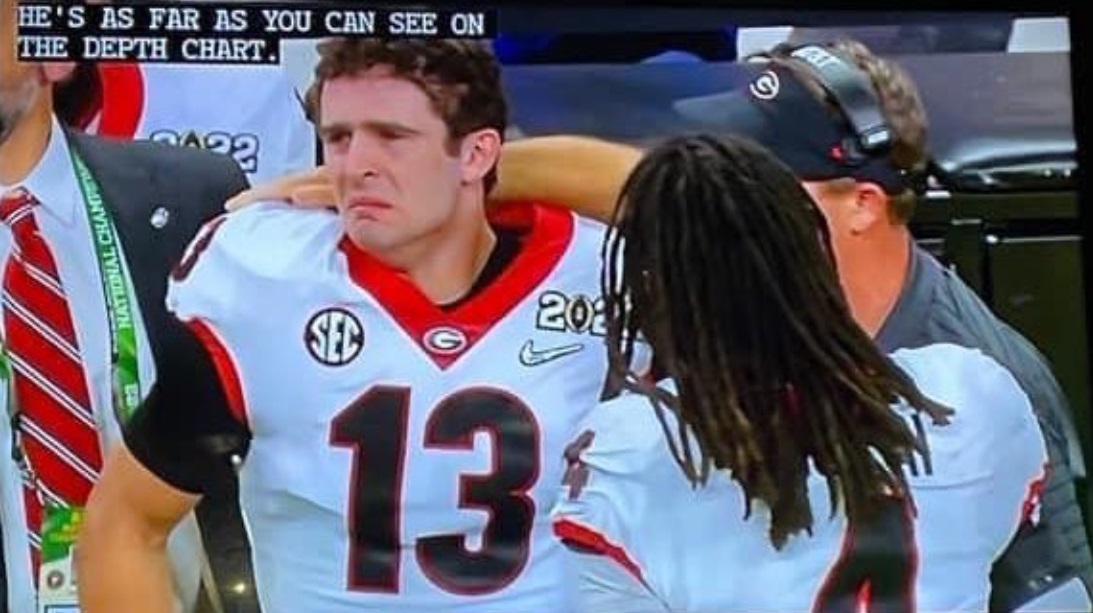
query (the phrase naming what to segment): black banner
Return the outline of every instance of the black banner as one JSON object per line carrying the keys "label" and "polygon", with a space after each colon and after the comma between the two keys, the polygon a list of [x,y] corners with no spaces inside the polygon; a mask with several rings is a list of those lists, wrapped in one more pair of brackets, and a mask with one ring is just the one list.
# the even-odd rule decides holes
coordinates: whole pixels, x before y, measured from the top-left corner
{"label": "black banner", "polygon": [[205,63],[278,63],[280,39],[317,38],[336,36],[392,38],[492,38],[496,32],[496,16],[492,11],[450,9],[403,9],[347,5],[286,5],[282,3],[166,4],[64,4],[21,2],[19,8],[19,60],[76,60]]}

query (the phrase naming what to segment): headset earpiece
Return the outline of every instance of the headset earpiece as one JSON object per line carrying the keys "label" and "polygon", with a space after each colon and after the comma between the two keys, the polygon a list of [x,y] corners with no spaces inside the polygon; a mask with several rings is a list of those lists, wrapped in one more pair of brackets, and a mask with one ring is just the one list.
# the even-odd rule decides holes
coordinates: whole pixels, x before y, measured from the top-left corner
{"label": "headset earpiece", "polygon": [[846,162],[852,165],[860,165],[867,158],[885,153],[891,145],[892,137],[871,84],[865,74],[851,62],[841,57],[834,51],[818,45],[806,45],[791,51],[790,56],[809,69],[820,85],[830,97],[850,126],[853,136],[841,145]]}

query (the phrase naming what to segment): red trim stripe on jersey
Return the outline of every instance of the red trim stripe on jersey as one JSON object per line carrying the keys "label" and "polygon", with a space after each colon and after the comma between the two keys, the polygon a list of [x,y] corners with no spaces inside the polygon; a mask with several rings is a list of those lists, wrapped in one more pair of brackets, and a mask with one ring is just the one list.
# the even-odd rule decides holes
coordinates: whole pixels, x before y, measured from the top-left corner
{"label": "red trim stripe on jersey", "polygon": [[[481,291],[453,310],[445,311],[433,303],[408,277],[355,246],[346,236],[338,246],[347,257],[349,273],[355,283],[373,296],[399,325],[441,369],[446,369],[463,355],[495,325],[541,284],[554,269],[571,243],[575,227],[574,213],[556,207],[527,202],[513,202],[490,211],[490,223],[496,227],[506,227],[522,232],[520,251],[502,273]],[[430,350],[425,338],[427,333],[442,327],[455,328],[467,339],[458,351],[443,353]]]}
{"label": "red trim stripe on jersey", "polygon": [[641,569],[625,550],[622,546],[611,543],[604,535],[589,527],[578,523],[570,519],[560,519],[554,521],[553,528],[554,534],[563,541],[569,541],[590,549],[610,558],[619,564],[644,585],[646,585]]}
{"label": "red trim stripe on jersey", "polygon": [[248,426],[247,416],[241,382],[235,362],[225,344],[209,323],[201,319],[195,318],[187,321],[186,325],[192,330],[211,356],[223,389],[227,398],[232,415],[244,426]]}
{"label": "red trim stripe on jersey", "polygon": [[1039,472],[1028,484],[1026,494],[1021,506],[1020,519],[1019,525],[1028,524],[1034,525],[1038,524],[1040,507],[1042,503],[1042,496],[1050,471],[1050,467],[1049,463],[1044,463]]}
{"label": "red trim stripe on jersey", "polygon": [[133,63],[115,63],[106,62],[97,64],[102,88],[102,106],[97,135],[130,139],[134,137],[143,115],[145,100],[145,84],[139,64]]}

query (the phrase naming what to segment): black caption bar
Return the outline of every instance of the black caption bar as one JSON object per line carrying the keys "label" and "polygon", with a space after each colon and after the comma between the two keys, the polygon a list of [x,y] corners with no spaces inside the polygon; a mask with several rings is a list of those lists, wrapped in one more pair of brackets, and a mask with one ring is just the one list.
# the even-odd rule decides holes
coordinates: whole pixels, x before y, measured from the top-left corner
{"label": "black caption bar", "polygon": [[483,10],[371,8],[359,5],[301,7],[267,3],[236,3],[189,5],[128,5],[123,2],[90,5],[20,2],[18,59],[39,61],[54,60],[134,61],[196,63],[278,63],[280,39],[321,38],[336,36],[394,38],[491,38],[496,32],[496,14]]}

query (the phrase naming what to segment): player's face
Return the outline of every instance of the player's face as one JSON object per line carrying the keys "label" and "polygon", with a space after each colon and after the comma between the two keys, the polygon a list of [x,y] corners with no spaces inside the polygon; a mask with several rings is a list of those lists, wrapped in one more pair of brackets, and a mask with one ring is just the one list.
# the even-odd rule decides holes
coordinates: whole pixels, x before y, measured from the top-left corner
{"label": "player's face", "polygon": [[38,92],[37,68],[34,64],[19,62],[17,58],[17,9],[15,0],[0,0],[0,57],[0,144],[6,141],[14,127],[32,106]]}
{"label": "player's face", "polygon": [[380,255],[421,242],[441,231],[454,218],[464,177],[460,154],[450,150],[447,126],[433,107],[427,95],[414,83],[391,75],[383,66],[325,82],[320,102],[321,127],[325,161],[331,171],[339,209],[349,236],[359,247]]}

